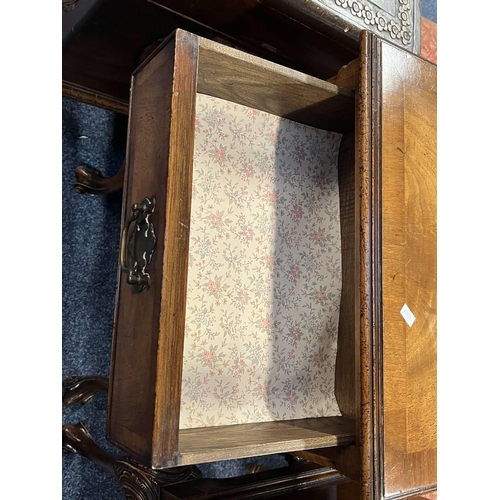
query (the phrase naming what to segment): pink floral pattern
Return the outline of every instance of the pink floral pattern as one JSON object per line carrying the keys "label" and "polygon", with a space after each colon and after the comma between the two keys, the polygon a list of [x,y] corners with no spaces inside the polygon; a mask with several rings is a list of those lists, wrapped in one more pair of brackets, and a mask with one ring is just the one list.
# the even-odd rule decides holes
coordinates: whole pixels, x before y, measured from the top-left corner
{"label": "pink floral pattern", "polygon": [[197,105],[186,324],[180,428],[184,428],[340,415],[334,392],[334,381],[341,286],[341,254],[337,165],[341,135],[300,124],[280,117],[199,93]]}

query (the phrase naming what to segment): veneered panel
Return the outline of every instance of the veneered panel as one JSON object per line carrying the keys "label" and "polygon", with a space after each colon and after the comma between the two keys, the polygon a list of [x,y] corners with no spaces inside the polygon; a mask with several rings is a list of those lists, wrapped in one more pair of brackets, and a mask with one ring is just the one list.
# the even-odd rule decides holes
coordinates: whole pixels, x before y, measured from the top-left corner
{"label": "veneered panel", "polygon": [[[380,94],[382,127],[381,132],[381,150],[382,270],[382,325],[383,452],[384,492],[386,497],[405,491],[431,486],[436,483],[436,324],[437,318],[436,285],[437,247],[436,238],[436,67],[388,44],[381,43],[381,77]],[[405,320],[401,311],[405,305],[415,317],[414,322]]]}

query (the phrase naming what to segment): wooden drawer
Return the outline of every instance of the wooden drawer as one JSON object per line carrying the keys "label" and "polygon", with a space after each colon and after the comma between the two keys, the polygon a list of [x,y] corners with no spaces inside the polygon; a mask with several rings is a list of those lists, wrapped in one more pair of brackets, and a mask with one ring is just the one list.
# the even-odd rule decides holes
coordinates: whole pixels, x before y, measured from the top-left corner
{"label": "wooden drawer", "polygon": [[[108,438],[118,446],[156,468],[303,450],[330,458],[341,472],[361,482],[364,498],[380,498],[434,488],[436,480],[436,67],[369,34],[362,33],[360,59],[344,69],[337,81],[348,88],[322,81],[177,29],[134,74],[132,82],[124,196],[121,260],[116,306],[108,416]],[[188,332],[189,302],[202,293],[190,281],[189,267],[195,257],[191,253],[195,231],[202,230],[193,193],[201,186],[195,165],[200,103],[207,96],[215,102],[226,102],[295,123],[307,134],[321,134],[321,145],[337,139],[342,134],[335,175],[340,203],[338,215],[321,215],[322,227],[335,228],[336,217],[341,236],[341,279],[338,285],[338,316],[330,359],[320,349],[309,365],[331,359],[330,397],[338,407],[335,411],[323,401],[304,418],[301,411],[260,413],[256,421],[228,425],[224,417],[213,426],[196,426],[196,419],[186,426],[183,398],[183,365],[191,355]],[[324,178],[333,166],[323,157],[324,170],[310,180],[324,199]],[[328,252],[339,240],[323,242],[322,235],[311,237]],[[309,378],[313,383],[329,370],[327,361]],[[288,324],[272,327],[286,336],[293,335]],[[309,293],[304,283],[294,290],[300,300]],[[252,327],[240,333],[237,328],[228,335],[254,335]],[[287,387],[305,386],[294,375]],[[306,250],[298,253],[306,264],[311,257]],[[313,216],[324,208],[319,200],[314,206]],[[298,243],[312,248],[303,235]],[[323,276],[334,267],[325,262]],[[293,353],[300,362],[301,352]],[[260,147],[257,139],[251,149]],[[318,291],[326,293],[321,282]]]}

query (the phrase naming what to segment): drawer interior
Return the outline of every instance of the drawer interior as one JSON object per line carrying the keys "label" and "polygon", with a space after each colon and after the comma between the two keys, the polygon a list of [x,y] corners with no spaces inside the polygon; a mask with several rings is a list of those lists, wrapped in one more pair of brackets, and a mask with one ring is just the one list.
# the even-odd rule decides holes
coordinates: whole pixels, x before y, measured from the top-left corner
{"label": "drawer interior", "polygon": [[341,263],[340,207],[337,163],[342,135],[313,127],[219,98],[198,93],[196,99],[195,141],[193,161],[186,310],[180,418],[180,429],[341,415],[334,393],[336,353],[342,278]]}
{"label": "drawer interior", "polygon": [[[140,298],[151,313],[151,320],[146,327],[129,315],[128,300],[138,302],[138,296],[127,295],[123,279],[119,286],[114,338],[108,435],[116,444],[158,467],[165,467],[283,452],[350,444],[355,441],[354,423],[356,408],[354,339],[356,328],[356,271],[358,260],[355,179],[355,106],[353,93],[335,85],[291,70],[208,40],[178,31],[172,40],[168,41],[138,69],[132,91],[127,159],[126,207],[155,188],[159,205],[156,231],[160,244],[150,272],[161,276]],[[322,157],[323,165],[309,171],[313,184],[315,175],[319,194],[327,191],[316,173],[335,176],[339,206],[336,214],[322,214],[319,222],[311,218],[311,230],[319,224],[327,231],[336,225],[325,218],[335,217],[340,235],[328,243],[340,247],[338,291],[336,299],[324,283],[308,288],[298,280],[294,294],[324,293],[320,300],[338,300],[333,334],[322,348],[331,349],[331,361],[312,374],[309,384],[324,375],[335,386],[329,411],[318,409],[315,416],[301,417],[289,412],[282,418],[258,416],[227,426],[227,419],[189,419],[190,404],[182,405],[185,388],[185,356],[193,354],[192,369],[210,364],[212,353],[222,341],[214,336],[217,332],[234,337],[222,328],[199,328],[194,346],[186,341],[185,319],[194,317],[197,308],[206,305],[213,312],[218,302],[204,300],[216,294],[229,269],[223,267],[224,258],[190,286],[189,273],[196,260],[190,252],[194,238],[213,234],[215,222],[222,225],[229,203],[217,204],[217,196],[195,200],[191,191],[211,190],[197,174],[196,131],[200,126],[200,108],[210,102],[220,111],[226,102],[251,110],[297,125],[298,129],[336,143],[336,166]],[[234,384],[230,377],[232,371],[251,367],[239,353],[233,360],[229,351],[221,363],[229,369],[223,376],[217,371],[211,375],[222,380],[221,391],[230,391]],[[215,140],[207,157],[218,147],[221,155],[232,155],[223,142],[232,143],[226,129],[214,127],[204,141]],[[212,157],[212,169],[247,168],[247,178],[253,170],[241,165],[243,155],[234,153],[234,158],[226,165]],[[302,241],[296,257],[306,261],[312,244]],[[282,322],[275,325],[285,339],[291,335],[290,326]],[[242,237],[233,249],[241,252],[249,242]],[[299,381],[292,376],[287,384],[292,391]],[[238,132],[248,124],[243,120],[232,128]],[[215,413],[224,411],[224,397]],[[250,288],[249,283],[242,283],[239,291]],[[210,370],[202,375],[210,383]],[[225,295],[229,301],[233,292],[230,288]],[[210,162],[206,163],[203,172],[209,172]],[[144,175],[153,178],[152,183],[144,180]],[[303,189],[302,202],[309,194]],[[250,148],[254,152],[259,146],[254,143]],[[223,244],[216,252],[224,252]],[[301,165],[307,170],[307,160]],[[321,264],[328,267],[328,259]],[[238,321],[237,314],[230,320]]]}

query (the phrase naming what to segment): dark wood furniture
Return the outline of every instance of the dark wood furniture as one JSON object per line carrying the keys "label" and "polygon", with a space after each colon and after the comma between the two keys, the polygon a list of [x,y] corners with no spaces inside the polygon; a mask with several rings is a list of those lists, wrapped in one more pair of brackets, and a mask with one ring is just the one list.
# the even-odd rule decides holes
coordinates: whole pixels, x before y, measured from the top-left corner
{"label": "dark wood furniture", "polygon": [[[338,498],[355,498],[359,493],[359,486],[342,475],[329,464],[325,466],[289,455],[288,460],[289,466],[273,470],[258,470],[239,477],[224,479],[201,479],[201,474],[196,466],[187,466],[156,470],[126,456],[114,456],[102,450],[92,437],[87,426],[81,422],[77,424],[64,424],[62,430],[62,445],[64,451],[78,454],[90,460],[115,476],[127,498],[132,500],[185,499],[197,500],[206,499],[220,499],[275,498],[300,499],[306,490],[309,497],[315,500],[332,500],[337,498],[338,487],[345,495]],[[89,403],[97,392],[107,393],[108,386],[107,379],[100,377],[73,377],[65,381],[65,394],[63,400],[67,406]]]}
{"label": "dark wood furniture", "polygon": [[[156,208],[150,219],[155,222],[156,249],[146,270],[150,277],[150,287],[140,293],[124,273],[121,277],[117,302],[109,395],[108,436],[117,445],[134,453],[143,461],[158,468],[290,451],[310,447],[350,444],[355,441],[353,416],[262,423],[182,430],[178,431],[184,345],[190,221],[195,125],[195,102],[197,93],[214,96],[313,126],[344,133],[354,129],[354,96],[352,92],[189,33],[179,30],[160,47],[152,59],[143,64],[133,75],[124,202],[125,217],[129,216],[130,207],[147,197],[156,199]],[[346,335],[353,335],[353,313],[347,311],[350,332]],[[353,376],[354,367],[349,367],[350,374],[337,373],[337,378]],[[349,306],[350,298],[346,290],[345,309]],[[353,390],[347,397],[354,398]]]}
{"label": "dark wood furniture", "polygon": [[420,5],[418,0],[274,0],[248,0],[235,2],[226,0],[195,1],[169,0],[79,0],[74,9],[63,15],[63,40],[62,61],[63,94],[93,104],[123,113],[127,112],[131,74],[150,51],[177,27],[234,47],[322,79],[327,79],[335,75],[339,69],[357,56],[360,29],[370,30],[408,50],[418,54],[420,50]]}
{"label": "dark wood furniture", "polygon": [[[263,83],[280,74],[295,86],[304,79],[289,69],[276,67],[178,30],[138,71],[148,83],[149,64],[158,66],[147,95],[153,96],[159,82],[183,96],[171,102],[170,92],[153,98],[165,100],[163,107],[150,107],[153,130],[170,139],[161,146],[150,133],[149,140],[137,133],[134,123],[148,103],[132,100],[124,198],[124,217],[133,203],[141,201],[153,187],[166,181],[154,176],[169,168],[170,192],[184,193],[190,174],[190,152],[177,147],[180,137],[184,146],[192,143],[192,98],[197,89],[195,75],[201,73],[201,91],[220,92],[226,100],[248,99],[251,106],[277,106],[273,112],[311,123],[328,118],[323,102],[326,98],[341,119],[328,122],[328,127],[344,134],[339,164],[343,265],[343,298],[336,375],[336,394],[348,432],[331,421],[319,427],[312,423],[315,439],[286,440],[293,430],[277,422],[271,447],[262,441],[245,444],[245,435],[237,433],[238,447],[208,441],[195,454],[182,447],[175,409],[183,347],[179,344],[183,304],[183,250],[172,227],[158,235],[161,249],[156,254],[169,256],[171,267],[152,262],[157,292],[133,296],[129,285],[121,278],[114,342],[108,429],[111,439],[134,458],[131,463],[143,469],[126,473],[138,484],[153,484],[145,498],[251,498],[238,481],[224,493],[224,483],[199,480],[176,488],[166,483],[196,477],[196,469],[191,466],[217,449],[216,459],[289,451],[309,461],[300,463],[317,479],[339,483],[349,477],[352,481],[333,490],[322,484],[326,498],[338,493],[339,498],[381,499],[426,496],[436,487],[436,66],[404,51],[368,32],[362,32],[358,50],[334,52],[329,56],[345,65],[320,76],[331,81],[330,85],[308,82],[295,102],[292,93]],[[97,451],[83,428],[64,427],[65,448],[85,455],[116,474],[113,460]],[[73,403],[89,397],[94,390],[105,390],[104,383],[74,381],[68,386],[67,401]],[[259,78],[244,80],[245,92],[227,92],[234,75],[232,64],[242,64],[237,75],[260,69]],[[149,165],[134,177],[136,147],[153,153]],[[272,480],[257,476],[251,488],[257,491],[269,480],[270,496],[278,494],[281,481],[279,472]],[[306,484],[292,472],[284,481],[291,491],[315,485],[315,479]],[[168,472],[166,482],[143,473],[151,465]],[[174,221],[185,208],[173,199],[168,208]],[[152,326],[131,351],[130,345],[144,333],[145,310]],[[166,304],[170,319],[158,315],[160,304]],[[206,439],[195,431],[192,443],[196,444]],[[172,283],[168,295],[160,290]],[[125,420],[130,432],[120,431]],[[143,498],[135,491],[130,498]],[[154,214],[162,220],[166,212]]]}
{"label": "dark wood furniture", "polygon": [[[223,33],[238,39],[243,36],[257,45],[272,35],[266,31],[273,21],[278,22],[287,17],[303,25],[356,50],[361,30],[371,30],[380,37],[416,54],[420,52],[420,2],[416,0],[311,0],[304,1],[290,0],[248,0],[229,6],[227,0],[213,0],[200,6],[197,1],[167,0],[152,0],[157,5],[219,30]],[[255,37],[257,26],[263,34],[262,41]]]}

